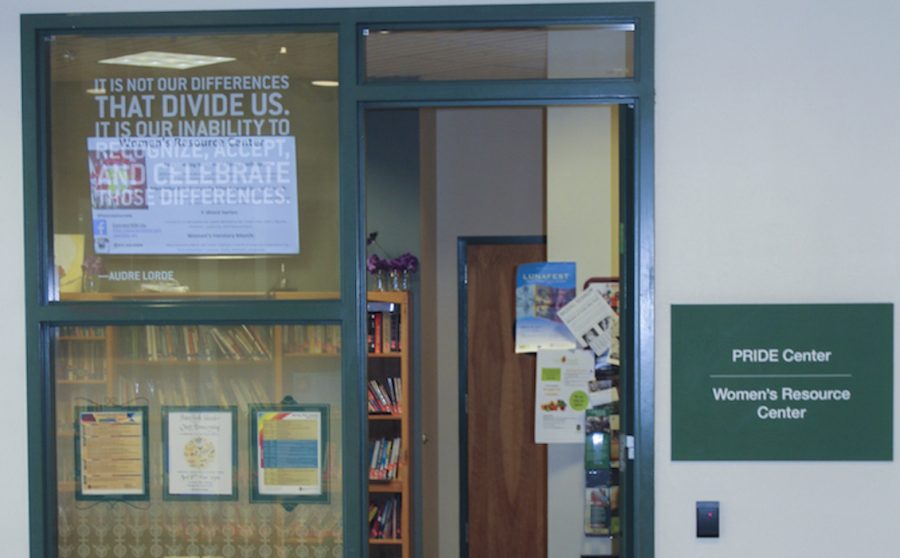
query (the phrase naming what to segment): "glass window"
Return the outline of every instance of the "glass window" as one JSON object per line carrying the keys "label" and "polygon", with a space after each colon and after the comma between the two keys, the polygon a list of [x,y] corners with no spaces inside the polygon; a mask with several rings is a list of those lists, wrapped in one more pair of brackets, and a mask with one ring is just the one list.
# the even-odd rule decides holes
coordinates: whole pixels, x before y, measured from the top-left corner
{"label": "glass window", "polygon": [[413,30],[378,27],[364,28],[366,79],[371,82],[390,81],[513,80],[579,78],[625,78],[634,76],[633,42],[634,38],[634,24],[561,25],[515,28]]}
{"label": "glass window", "polygon": [[50,91],[49,108],[52,217],[55,263],[50,300],[195,297],[259,297],[275,291],[281,296],[336,298],[339,289],[338,146],[337,44],[336,33],[312,33],[145,36],[98,36],[58,35],[49,40]]}
{"label": "glass window", "polygon": [[67,326],[52,329],[52,356],[55,397],[58,556],[148,555],[165,556],[337,556],[342,552],[341,403],[341,365],[340,326],[328,324],[298,325],[199,325]]}

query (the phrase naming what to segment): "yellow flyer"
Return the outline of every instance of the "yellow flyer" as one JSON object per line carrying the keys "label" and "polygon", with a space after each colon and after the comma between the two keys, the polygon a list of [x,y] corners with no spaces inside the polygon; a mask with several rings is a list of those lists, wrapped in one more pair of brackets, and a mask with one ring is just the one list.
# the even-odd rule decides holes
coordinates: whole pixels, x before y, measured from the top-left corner
{"label": "yellow flyer", "polygon": [[89,409],[79,409],[78,416],[79,498],[103,497],[146,496],[147,492],[146,450],[147,446],[145,418],[145,410],[141,408],[122,408],[111,410],[95,410]]}
{"label": "yellow flyer", "polygon": [[323,443],[322,426],[322,413],[317,411],[257,411],[257,448],[258,492],[262,496],[319,495],[324,494],[323,481],[322,450]]}

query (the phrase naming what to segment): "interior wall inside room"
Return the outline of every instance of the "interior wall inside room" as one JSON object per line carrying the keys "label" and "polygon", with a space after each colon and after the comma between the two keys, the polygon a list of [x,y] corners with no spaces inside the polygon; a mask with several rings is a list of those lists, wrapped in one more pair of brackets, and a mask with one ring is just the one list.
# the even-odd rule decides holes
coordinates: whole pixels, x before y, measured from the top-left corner
{"label": "interior wall inside room", "polygon": [[[421,252],[420,229],[419,146],[419,115],[416,109],[397,110],[368,110],[365,115],[365,132],[366,220],[367,234],[378,234],[373,243],[367,246],[367,253],[377,255],[382,258],[395,258],[406,252],[417,255]],[[412,281],[416,281],[418,275],[413,274]]]}
{"label": "interior wall inside room", "polygon": [[422,268],[413,281],[414,312],[424,317],[414,329],[415,349],[414,364],[418,407],[415,412],[419,435],[414,436],[417,463],[422,473],[415,490],[417,533],[416,546],[422,546],[424,556],[442,556],[449,543],[458,544],[458,514],[449,513],[449,503],[458,502],[459,451],[457,422],[458,380],[456,239],[460,236],[485,235],[544,235],[544,166],[543,162],[544,110],[540,108],[497,109],[436,109],[370,110],[365,114],[367,231],[378,233],[377,242],[368,247],[368,253],[394,257],[407,250],[421,256]]}
{"label": "interior wall inside room", "polygon": [[[367,253],[382,258],[395,258],[407,252],[417,256],[423,263],[427,257],[423,252],[420,191],[420,126],[419,111],[415,109],[370,110],[365,113],[365,176],[366,226],[368,235],[375,235],[373,243],[367,245]],[[432,380],[422,376],[422,300],[423,270],[410,275],[411,322],[410,327],[412,343],[410,396],[416,404],[412,410],[413,428],[412,463],[414,472],[429,470],[433,467],[425,452],[427,448],[415,442],[423,438],[425,417],[433,421],[428,405],[421,404]],[[423,513],[425,504],[434,507],[435,500],[426,496],[421,476],[415,475],[412,480],[413,504],[417,512],[412,517],[412,531],[419,535],[412,541],[420,556],[423,543],[434,535],[424,535],[426,527],[432,534],[436,527],[432,514]],[[368,278],[370,290],[377,288],[371,274]]]}
{"label": "interior wall inside room", "polygon": [[[576,285],[579,293],[586,279],[617,276],[619,269],[618,230],[619,226],[618,197],[618,131],[617,106],[557,106],[547,108],[546,148],[547,152],[547,261],[571,261],[576,263]],[[584,444],[550,444],[548,450],[548,556],[610,555],[613,549],[609,537],[588,537],[584,535],[585,515],[585,467]]]}
{"label": "interior wall inside room", "polygon": [[436,359],[434,363],[423,362],[423,369],[433,370],[436,378],[437,448],[438,522],[440,526],[437,544],[438,553],[424,555],[446,557],[459,556],[459,399],[457,239],[462,236],[532,236],[545,234],[543,141],[544,117],[543,108],[437,109],[435,116],[435,132],[433,181],[434,191],[435,284],[434,291],[437,321],[433,328],[436,341]]}

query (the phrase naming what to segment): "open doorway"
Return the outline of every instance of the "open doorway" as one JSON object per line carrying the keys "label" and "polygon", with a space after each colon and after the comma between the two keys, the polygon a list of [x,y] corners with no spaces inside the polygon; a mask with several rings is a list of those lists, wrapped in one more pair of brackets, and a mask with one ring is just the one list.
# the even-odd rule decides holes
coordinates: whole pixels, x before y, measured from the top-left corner
{"label": "open doorway", "polygon": [[[388,255],[410,251],[419,255],[423,266],[413,283],[414,345],[414,468],[416,476],[413,489],[415,548],[424,556],[457,556],[468,547],[465,523],[485,508],[468,499],[470,462],[473,455],[464,394],[460,389],[459,330],[457,268],[457,242],[460,237],[549,236],[550,259],[578,261],[580,282],[589,277],[618,275],[619,237],[618,108],[610,105],[378,109],[365,112],[367,232],[378,232],[378,245],[369,249]],[[518,477],[505,485],[542,491],[537,500],[551,503],[534,512],[542,516],[543,538],[556,549],[577,547],[577,554],[609,554],[611,547],[607,539],[599,541],[582,536],[584,483],[578,476],[578,466],[584,459],[576,452],[550,448],[549,469],[534,471],[516,468]],[[533,374],[519,379],[527,391],[534,392]],[[521,401],[519,412],[532,413],[533,398]],[[522,443],[534,444],[530,432],[520,432]],[[490,553],[490,548],[480,544],[474,546]],[[498,494],[493,500],[501,503],[505,498]],[[543,548],[535,556],[548,555]]]}

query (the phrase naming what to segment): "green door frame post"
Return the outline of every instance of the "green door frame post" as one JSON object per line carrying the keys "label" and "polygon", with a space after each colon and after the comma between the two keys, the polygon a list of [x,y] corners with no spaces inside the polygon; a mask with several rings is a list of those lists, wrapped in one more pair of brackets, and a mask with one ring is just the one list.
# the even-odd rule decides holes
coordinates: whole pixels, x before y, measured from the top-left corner
{"label": "green door frame post", "polygon": [[[636,438],[632,533],[641,533],[626,544],[626,556],[653,558],[653,143],[654,7],[652,3],[612,3],[384,8],[22,15],[21,21],[26,310],[30,548],[33,558],[56,557],[55,457],[52,380],[49,373],[50,327],[71,324],[122,325],[152,323],[240,322],[277,323],[327,322],[342,324],[344,555],[367,556],[367,534],[364,521],[367,505],[367,472],[362,465],[366,451],[363,378],[365,296],[365,205],[361,115],[366,108],[378,106],[470,106],[530,104],[616,103],[634,106],[633,192],[624,192],[623,276],[625,287],[624,306],[633,310],[626,337],[633,340],[626,354],[635,364],[634,384],[629,394],[635,425],[626,425]],[[58,34],[164,34],[202,32],[281,32],[337,30],[339,49],[339,115],[341,299],[336,301],[274,301],[268,300],[72,302],[48,302],[53,255],[50,239],[49,128],[49,74],[45,55],[47,37]],[[627,79],[591,79],[394,83],[363,83],[361,30],[370,25],[446,28],[613,22],[635,22],[635,77]]]}

